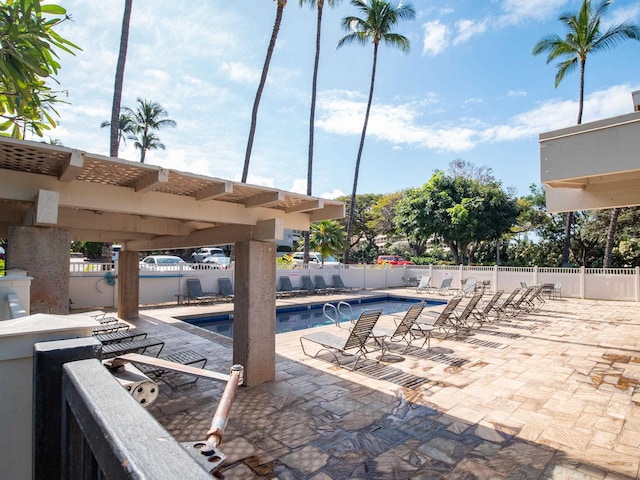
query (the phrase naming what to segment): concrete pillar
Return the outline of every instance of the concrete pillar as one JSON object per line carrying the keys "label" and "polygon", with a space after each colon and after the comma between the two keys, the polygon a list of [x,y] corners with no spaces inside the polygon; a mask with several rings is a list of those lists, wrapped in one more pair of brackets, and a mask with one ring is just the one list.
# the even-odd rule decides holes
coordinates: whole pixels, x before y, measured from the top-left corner
{"label": "concrete pillar", "polygon": [[122,250],[119,254],[117,283],[118,293],[118,304],[117,308],[118,316],[123,319],[133,319],[138,318],[139,314],[139,252]]}
{"label": "concrete pillar", "polygon": [[249,387],[273,380],[275,376],[275,302],[276,278],[275,243],[249,241],[235,243],[235,253],[236,257],[235,268],[233,351],[233,363],[244,366],[244,384]]}
{"label": "concrete pillar", "polygon": [[69,313],[69,282],[70,262],[69,258],[70,244],[69,230],[50,227],[19,227],[9,227],[7,261],[7,269],[23,269],[33,279],[30,292],[30,314],[42,313],[59,314],[65,315]]}

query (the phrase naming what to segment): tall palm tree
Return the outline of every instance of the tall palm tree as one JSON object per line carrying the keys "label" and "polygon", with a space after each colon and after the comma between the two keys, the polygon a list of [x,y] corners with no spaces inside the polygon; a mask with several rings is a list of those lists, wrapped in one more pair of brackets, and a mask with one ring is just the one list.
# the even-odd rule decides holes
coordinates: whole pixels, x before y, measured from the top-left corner
{"label": "tall palm tree", "polygon": [[281,22],[284,8],[287,4],[287,0],[275,0],[277,4],[276,16],[269,45],[268,46],[267,53],[253,107],[252,112],[251,124],[250,129],[245,156],[245,159],[241,181],[246,184],[251,154],[256,129],[258,109],[261,97],[266,81],[269,67],[271,59],[275,46]]}
{"label": "tall palm tree", "polygon": [[313,249],[321,254],[322,260],[322,266],[324,266],[324,258],[335,255],[343,250],[345,243],[345,233],[343,227],[338,222],[331,220],[325,220],[314,223],[310,226],[310,244]]}
{"label": "tall palm tree", "polygon": [[114,90],[110,126],[110,157],[118,157],[120,140],[123,131],[120,127],[121,115],[120,115],[124,76],[124,72],[128,45],[129,29],[132,7],[132,0],[125,0],[125,4],[122,23],[120,44],[114,84]]}
{"label": "tall palm tree", "polygon": [[159,103],[139,98],[137,100],[137,106],[135,110],[124,106],[123,111],[130,117],[133,124],[133,133],[126,138],[134,141],[135,148],[141,150],[141,155],[140,162],[144,163],[147,150],[152,150],[160,148],[164,150],[165,146],[160,141],[158,136],[153,132],[166,127],[176,127],[176,121],[166,118],[169,114]]}
{"label": "tall palm tree", "polygon": [[351,4],[361,12],[363,18],[348,16],[342,19],[342,26],[344,30],[349,32],[346,36],[339,40],[337,48],[355,43],[362,45],[373,43],[373,61],[369,93],[364,122],[355,167],[354,180],[349,211],[347,231],[347,242],[344,254],[344,264],[348,263],[351,244],[355,199],[360,165],[373,96],[378,52],[380,41],[397,48],[406,53],[410,50],[410,40],[398,33],[392,33],[391,29],[402,20],[413,20],[415,16],[415,8],[410,4],[397,4],[384,0],[351,0]]}
{"label": "tall palm tree", "polygon": [[[626,21],[609,27],[605,32],[601,31],[601,20],[613,0],[603,0],[593,8],[591,0],[583,0],[580,9],[577,13],[566,12],[558,18],[565,26],[567,30],[565,39],[554,33],[539,41],[533,48],[533,56],[548,52],[547,64],[557,59],[560,60],[556,67],[555,88],[559,85],[565,76],[579,66],[580,70],[579,91],[579,108],[577,120],[577,124],[581,124],[582,120],[584,97],[584,77],[586,61],[589,54],[610,49],[623,40],[628,39],[640,40],[640,27]],[[569,212],[567,216],[563,250],[562,265],[567,266],[569,257],[571,226],[573,222],[573,212]],[[605,253],[605,264],[607,257]]]}
{"label": "tall palm tree", "polygon": [[[321,43],[322,17],[325,0],[299,0],[300,7],[308,3],[311,7],[315,6],[317,10],[316,43],[313,74],[309,126],[308,170],[307,175],[307,195],[312,196],[312,176],[313,164],[314,142],[315,118],[315,113],[317,90],[317,81]],[[309,231],[304,232],[304,263],[308,265],[310,248],[309,241]],[[327,0],[327,5],[331,7],[337,6],[342,0]]]}

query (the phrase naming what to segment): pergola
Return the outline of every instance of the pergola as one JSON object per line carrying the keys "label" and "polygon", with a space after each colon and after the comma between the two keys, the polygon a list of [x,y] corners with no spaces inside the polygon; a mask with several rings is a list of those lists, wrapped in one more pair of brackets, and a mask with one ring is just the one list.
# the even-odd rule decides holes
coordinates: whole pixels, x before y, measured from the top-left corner
{"label": "pergola", "polygon": [[272,379],[275,373],[275,240],[283,238],[284,229],[308,230],[311,222],[344,217],[344,203],[143,164],[48,144],[0,138],[0,237],[8,239],[7,268],[25,269],[33,279],[31,293],[31,313],[68,313],[69,269],[69,242],[73,240],[121,243],[122,247],[119,259],[118,288],[118,316],[130,319],[138,317],[138,263],[140,251],[235,244],[234,362],[244,365],[247,385],[255,384]]}

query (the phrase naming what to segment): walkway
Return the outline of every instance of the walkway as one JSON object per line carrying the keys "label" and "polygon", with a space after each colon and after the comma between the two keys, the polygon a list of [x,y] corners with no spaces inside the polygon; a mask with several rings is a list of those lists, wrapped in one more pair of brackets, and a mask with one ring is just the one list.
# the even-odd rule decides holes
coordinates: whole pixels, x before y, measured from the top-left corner
{"label": "walkway", "polygon": [[[344,370],[322,360],[303,356],[298,339],[300,331],[277,335],[277,380],[256,388],[239,390],[221,450],[228,456],[221,474],[228,479],[270,478],[327,480],[352,479],[639,479],[640,456],[640,305],[633,303],[572,300],[548,300],[541,311],[518,320],[486,327],[465,339],[433,340],[430,351],[413,350],[403,357],[394,352],[370,375]],[[161,384],[161,396],[148,410],[180,441],[203,440],[224,385],[201,379],[194,385],[173,390]],[[171,315],[227,309],[228,305],[145,310],[137,326],[166,339],[165,354],[188,347],[209,356],[209,369],[226,372],[232,363],[231,341],[218,335],[171,319]]]}

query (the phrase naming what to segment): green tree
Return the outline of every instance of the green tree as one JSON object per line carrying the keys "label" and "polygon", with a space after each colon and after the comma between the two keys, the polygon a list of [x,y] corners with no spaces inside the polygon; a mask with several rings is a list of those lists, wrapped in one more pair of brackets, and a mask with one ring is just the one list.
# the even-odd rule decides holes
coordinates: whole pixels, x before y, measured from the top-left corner
{"label": "green tree", "polygon": [[123,130],[121,125],[122,117],[120,113],[121,107],[121,101],[123,89],[124,75],[128,44],[130,19],[131,19],[132,4],[132,0],[125,0],[118,59],[117,61],[114,85],[114,89],[110,126],[110,157],[117,157],[119,152],[119,146],[122,134]]}
{"label": "green tree", "polygon": [[[615,47],[620,41],[627,39],[640,40],[640,28],[636,25],[632,24],[627,21],[610,26],[606,31],[602,32],[600,27],[602,19],[613,0],[604,0],[593,8],[591,0],[583,0],[578,13],[566,12],[558,18],[565,26],[567,30],[565,39],[556,34],[549,35],[538,42],[533,49],[533,56],[548,52],[547,63],[560,60],[556,67],[555,86],[559,85],[567,73],[571,72],[579,66],[580,71],[579,86],[579,108],[577,120],[577,124],[581,124],[582,120],[584,101],[584,78],[587,55]],[[569,211],[566,222],[562,262],[564,266],[568,264],[569,256],[571,230],[574,214]],[[611,222],[609,230],[612,237],[615,230],[615,222]],[[607,260],[605,254],[605,265]]]}
{"label": "green tree", "polygon": [[516,220],[517,208],[515,199],[506,193],[497,181],[486,183],[467,177],[446,175],[443,171],[436,171],[428,182],[420,188],[410,189],[397,206],[396,224],[412,245],[425,245],[433,235],[439,236],[451,249],[455,264],[461,263],[465,254],[472,263],[476,251],[482,241],[494,241],[510,229]]}
{"label": "green tree", "polygon": [[[367,106],[356,160],[347,229],[347,237],[351,238],[353,226],[353,218],[360,165],[373,96],[379,45],[381,41],[388,45],[399,48],[404,53],[410,51],[410,42],[408,38],[391,31],[401,20],[413,20],[415,16],[415,8],[410,4],[397,4],[384,0],[351,0],[351,4],[361,12],[362,18],[354,16],[348,16],[342,19],[342,28],[349,33],[338,42],[337,48],[355,43],[362,45],[373,44],[373,62]],[[349,263],[349,252],[352,244],[348,241],[344,254],[344,264]]]}
{"label": "green tree", "polygon": [[[307,4],[311,7],[316,7],[317,11],[316,39],[312,85],[309,127],[309,138],[307,180],[307,195],[312,196],[312,177],[313,165],[314,143],[315,116],[317,89],[317,80],[319,65],[321,43],[322,21],[323,11],[325,0],[299,0],[300,7]],[[304,263],[308,265],[309,259],[309,232],[304,232]],[[339,4],[342,0],[327,0],[327,5],[333,7]]]}
{"label": "green tree", "polygon": [[[347,248],[352,248],[357,245],[360,245],[363,238],[365,239],[367,244],[373,249],[378,250],[374,240],[377,233],[371,229],[371,222],[373,219],[373,206],[381,199],[381,194],[358,194],[355,199],[355,204],[353,208],[353,212],[352,235],[347,237],[347,242],[351,241]],[[338,197],[339,201],[345,202],[347,209],[351,210],[351,197]],[[345,218],[340,220],[346,231],[346,227],[345,222],[349,220]]]}
{"label": "green tree", "polygon": [[57,50],[72,54],[78,47],[58,34],[55,30],[61,23],[69,18],[63,6],[52,4],[42,5],[39,0],[6,0],[0,2],[0,132],[7,132],[15,138],[23,138],[26,129],[41,137],[44,131],[56,125],[54,115],[58,115],[54,105],[62,101],[58,98],[61,92],[53,91],[47,84],[60,69]]}
{"label": "green tree", "polygon": [[[128,135],[134,135],[134,125],[131,117],[124,113],[119,114],[119,119],[117,129],[118,133],[116,149],[116,154],[111,157],[117,157],[119,149],[119,146],[121,141],[126,144],[126,139]],[[100,126],[102,128],[111,127],[111,121],[103,121]]]}
{"label": "green tree", "polygon": [[275,0],[277,3],[276,16],[269,45],[268,46],[267,53],[263,67],[258,89],[254,101],[252,112],[251,122],[242,176],[241,182],[246,184],[252,150],[257,122],[257,114],[263,90],[266,83],[271,58],[273,54],[284,10],[288,0]]}
{"label": "green tree", "polygon": [[324,266],[324,261],[325,257],[337,255],[343,251],[345,240],[345,232],[343,228],[338,222],[331,220],[325,220],[311,224],[310,229],[310,247],[321,254],[322,258],[322,266]]}
{"label": "green tree", "polygon": [[159,103],[139,98],[137,100],[137,106],[135,110],[124,106],[124,115],[129,117],[132,124],[132,132],[127,138],[134,141],[135,148],[141,151],[140,162],[144,163],[147,150],[165,149],[165,145],[161,143],[159,137],[153,132],[163,128],[170,127],[176,127],[176,121],[167,118],[168,113]]}

